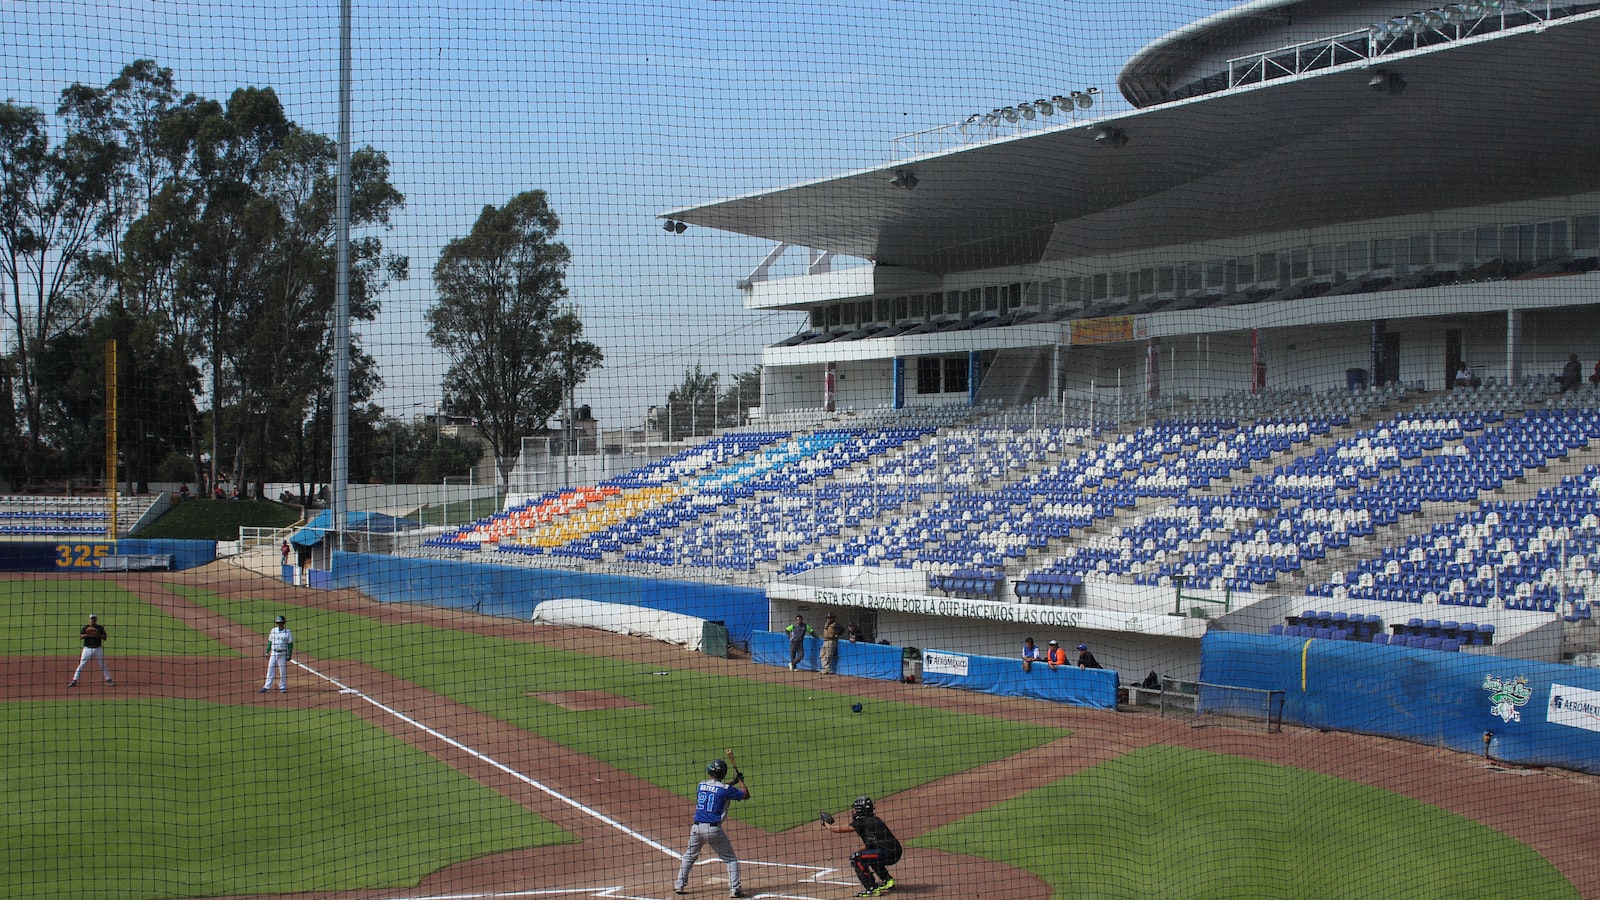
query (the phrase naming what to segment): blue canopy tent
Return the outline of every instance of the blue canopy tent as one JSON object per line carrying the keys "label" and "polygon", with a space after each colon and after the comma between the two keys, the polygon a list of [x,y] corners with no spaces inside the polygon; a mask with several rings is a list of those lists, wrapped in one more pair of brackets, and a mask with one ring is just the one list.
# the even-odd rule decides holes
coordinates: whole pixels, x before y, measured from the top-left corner
{"label": "blue canopy tent", "polygon": [[[389,534],[412,530],[422,525],[416,520],[382,513],[350,511],[346,513],[346,531]],[[332,511],[324,510],[291,537],[290,542],[297,546],[310,548],[319,544],[332,527]]]}

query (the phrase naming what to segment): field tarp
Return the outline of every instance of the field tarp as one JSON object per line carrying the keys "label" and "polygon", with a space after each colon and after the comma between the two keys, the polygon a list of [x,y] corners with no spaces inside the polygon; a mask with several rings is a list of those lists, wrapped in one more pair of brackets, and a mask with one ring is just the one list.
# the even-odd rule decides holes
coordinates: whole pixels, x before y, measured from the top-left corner
{"label": "field tarp", "polygon": [[[903,648],[898,646],[841,640],[835,674],[896,681],[903,677]],[[755,632],[750,641],[751,658],[756,663],[778,666],[787,666],[790,660],[788,635],[783,632]],[[820,638],[808,637],[805,641],[805,653],[798,668],[804,671],[820,672]]]}
{"label": "field tarp", "polygon": [[539,603],[534,608],[531,619],[535,623],[593,628],[625,635],[642,636],[682,646],[695,651],[701,650],[706,619],[664,611],[576,598],[560,598]]}
{"label": "field tarp", "polygon": [[419,603],[527,620],[538,604],[554,599],[575,598],[661,610],[725,623],[732,641],[746,644],[757,627],[766,627],[769,607],[763,589],[706,584],[441,559],[411,558],[337,551],[333,555],[331,570],[321,580],[314,569],[312,586],[334,589],[357,589],[380,601]]}
{"label": "field tarp", "polygon": [[1283,721],[1313,727],[1382,735],[1474,754],[1488,753],[1494,759],[1526,765],[1549,765],[1600,775],[1600,670],[1480,654],[1379,646],[1370,643],[1213,632],[1202,638],[1201,682],[1284,691]]}
{"label": "field tarp", "polygon": [[1101,709],[1116,709],[1119,684],[1118,672],[1108,669],[1079,669],[1073,664],[1053,670],[1041,663],[1033,664],[1031,671],[1023,672],[1019,660],[930,649],[923,651],[922,678],[926,684],[1007,696],[1023,697]]}

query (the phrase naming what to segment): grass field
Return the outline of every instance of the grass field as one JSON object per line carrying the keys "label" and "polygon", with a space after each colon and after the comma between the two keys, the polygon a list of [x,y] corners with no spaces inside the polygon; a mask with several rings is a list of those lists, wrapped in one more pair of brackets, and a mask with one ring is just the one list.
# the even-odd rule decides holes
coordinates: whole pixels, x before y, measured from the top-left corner
{"label": "grass field", "polygon": [[[571,840],[562,830],[348,713],[171,701],[119,701],[107,698],[0,704],[0,769],[7,785],[0,806],[11,852],[0,866],[0,896],[175,897],[405,885],[448,863],[502,850]],[[762,801],[735,807],[740,819],[772,833],[803,824],[821,808],[843,809],[864,784],[884,798],[1069,735],[1062,729],[698,670],[693,654],[668,667],[330,611],[173,586],[173,592],[264,635],[279,612],[290,614],[300,654],[363,662],[687,797],[707,756],[737,743],[743,767],[761,773]],[[1061,896],[1160,897],[1577,896],[1549,862],[1505,834],[1409,798],[1310,772],[1191,749],[1151,745],[997,804],[975,791],[970,814],[911,843],[1004,862],[1037,874]],[[58,654],[66,674],[84,616],[97,611],[110,628],[112,655],[236,655],[108,582],[65,579],[0,581],[8,628],[0,631],[0,655]],[[529,695],[546,691],[604,691],[639,705],[577,713]],[[364,784],[405,785],[404,791],[365,792]]]}
{"label": "grass field", "polygon": [[1185,748],[1150,745],[924,836],[916,845],[1004,860],[1039,874],[1062,896],[1259,898],[1264,897],[1577,897],[1569,882],[1529,848],[1490,828],[1405,797],[1303,770]]}

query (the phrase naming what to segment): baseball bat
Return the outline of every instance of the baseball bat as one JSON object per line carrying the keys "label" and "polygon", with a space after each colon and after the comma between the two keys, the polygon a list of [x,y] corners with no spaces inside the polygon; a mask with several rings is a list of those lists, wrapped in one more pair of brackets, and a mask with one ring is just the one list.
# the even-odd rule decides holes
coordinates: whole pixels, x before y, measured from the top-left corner
{"label": "baseball bat", "polygon": [[739,767],[735,759],[734,751],[731,747],[725,750],[725,754],[729,762],[730,767],[737,773],[739,772]]}

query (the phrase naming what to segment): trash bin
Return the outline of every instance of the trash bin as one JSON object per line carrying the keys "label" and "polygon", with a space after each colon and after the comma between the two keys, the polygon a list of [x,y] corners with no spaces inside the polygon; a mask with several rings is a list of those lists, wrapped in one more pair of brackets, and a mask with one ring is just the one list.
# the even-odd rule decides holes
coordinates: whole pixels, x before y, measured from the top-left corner
{"label": "trash bin", "polygon": [[728,658],[729,646],[729,637],[728,630],[724,622],[720,620],[709,620],[703,623],[702,636],[702,646],[701,650],[704,654],[722,658]]}
{"label": "trash bin", "polygon": [[1347,388],[1351,390],[1362,390],[1366,388],[1368,382],[1366,370],[1361,368],[1350,368],[1346,370]]}

